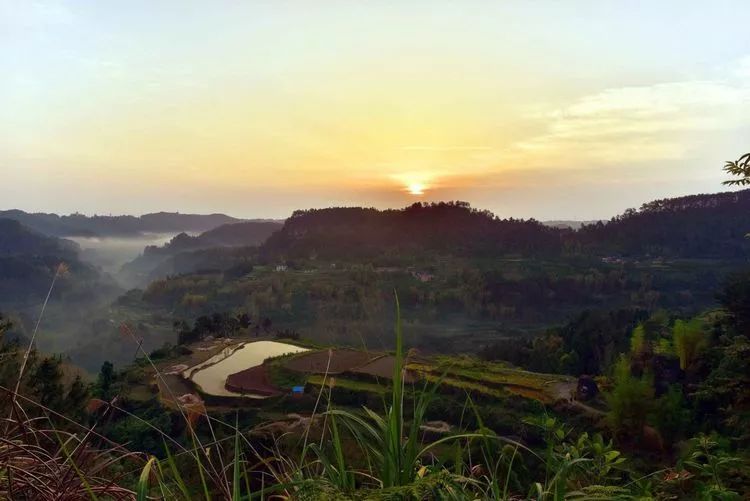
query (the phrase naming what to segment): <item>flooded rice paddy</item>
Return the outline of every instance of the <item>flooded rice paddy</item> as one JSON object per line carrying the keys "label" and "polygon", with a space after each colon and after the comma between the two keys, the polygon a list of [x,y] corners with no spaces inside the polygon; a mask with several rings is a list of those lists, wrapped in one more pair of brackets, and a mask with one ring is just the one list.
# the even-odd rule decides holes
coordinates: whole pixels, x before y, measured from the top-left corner
{"label": "flooded rice paddy", "polygon": [[227,390],[225,384],[227,377],[231,374],[262,364],[265,359],[283,355],[307,351],[309,349],[290,344],[271,341],[257,341],[228,347],[207,360],[185,371],[182,375],[191,379],[207,394],[219,396],[238,396],[238,394]]}

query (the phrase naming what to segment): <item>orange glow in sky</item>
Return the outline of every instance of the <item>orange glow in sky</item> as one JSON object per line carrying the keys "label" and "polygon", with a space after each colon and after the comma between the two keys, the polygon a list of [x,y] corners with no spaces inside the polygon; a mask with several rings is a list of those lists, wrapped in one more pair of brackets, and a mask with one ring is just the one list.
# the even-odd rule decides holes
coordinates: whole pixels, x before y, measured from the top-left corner
{"label": "orange glow in sky", "polygon": [[723,162],[745,150],[750,121],[750,33],[743,24],[750,15],[750,1],[731,1],[706,8],[698,2],[602,2],[508,1],[312,2],[179,2],[82,2],[70,0],[0,1],[0,200],[3,207],[36,211],[100,213],[139,213],[152,211],[223,212],[245,217],[285,217],[295,209],[343,205],[400,207],[415,200],[465,200],[504,216],[586,220],[608,217],[653,198],[720,190]]}
{"label": "orange glow in sky", "polygon": [[407,187],[409,193],[413,195],[417,195],[419,196],[424,195],[425,190],[426,188],[424,184],[417,182],[412,182],[414,183],[410,183]]}

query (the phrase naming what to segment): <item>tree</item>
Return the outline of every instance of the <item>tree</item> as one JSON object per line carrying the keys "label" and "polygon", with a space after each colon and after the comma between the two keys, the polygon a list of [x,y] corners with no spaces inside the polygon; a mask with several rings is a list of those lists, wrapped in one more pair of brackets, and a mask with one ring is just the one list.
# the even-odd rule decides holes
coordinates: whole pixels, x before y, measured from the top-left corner
{"label": "tree", "polygon": [[[746,153],[740,157],[737,161],[728,161],[725,165],[724,170],[737,178],[724,181],[724,185],[731,185],[742,186],[750,184],[750,153]],[[750,237],[749,233],[746,237]]]}
{"label": "tree", "polygon": [[631,373],[630,360],[622,354],[614,369],[614,387],[607,397],[608,404],[610,409],[607,416],[609,423],[616,432],[629,432],[633,434],[640,434],[646,421],[646,417],[652,409],[654,393],[652,381],[647,377],[637,378]]}
{"label": "tree", "polygon": [[691,419],[691,411],[687,408],[682,388],[680,385],[671,385],[668,389],[657,401],[653,411],[652,418],[655,425],[659,432],[667,443],[673,443],[686,431]]}
{"label": "tree", "polygon": [[112,363],[108,361],[105,361],[102,366],[96,384],[96,395],[103,400],[108,400],[112,397],[111,393],[112,389],[112,385],[115,379],[114,371],[114,367]]}
{"label": "tree", "polygon": [[45,358],[37,367],[30,381],[32,389],[40,404],[55,410],[61,410],[61,405],[63,401],[63,395],[64,387],[62,383],[62,372],[60,368],[61,362],[58,358]]}
{"label": "tree", "polygon": [[70,387],[67,393],[65,401],[65,405],[68,411],[68,415],[72,417],[81,418],[82,416],[82,411],[89,395],[89,389],[88,385],[84,383],[80,375],[77,375]]}
{"label": "tree", "polygon": [[740,157],[737,161],[727,161],[725,165],[724,170],[737,179],[725,180],[723,184],[728,185],[737,185],[742,186],[750,184],[750,153],[746,153]]}
{"label": "tree", "polygon": [[750,329],[750,272],[732,274],[728,279],[721,293],[718,294],[718,299],[721,304],[728,312],[731,325],[741,334],[747,333]]}
{"label": "tree", "polygon": [[728,344],[721,349],[721,354],[719,363],[704,381],[700,383],[698,389],[694,395],[700,415],[700,420],[726,433],[739,443],[750,444],[750,429],[747,425],[750,420],[750,340],[744,336],[736,336],[730,340]]}
{"label": "tree", "polygon": [[8,320],[3,317],[1,313],[0,316],[0,338],[2,337],[4,333],[12,327],[12,323]]}
{"label": "tree", "polygon": [[631,355],[637,357],[642,355],[646,347],[645,332],[644,326],[640,323],[634,330],[631,337]]}
{"label": "tree", "polygon": [[686,322],[681,320],[676,321],[673,328],[673,341],[676,354],[680,361],[680,368],[684,370],[688,369],[698,357],[708,346],[708,336],[705,331],[703,322],[699,317]]}

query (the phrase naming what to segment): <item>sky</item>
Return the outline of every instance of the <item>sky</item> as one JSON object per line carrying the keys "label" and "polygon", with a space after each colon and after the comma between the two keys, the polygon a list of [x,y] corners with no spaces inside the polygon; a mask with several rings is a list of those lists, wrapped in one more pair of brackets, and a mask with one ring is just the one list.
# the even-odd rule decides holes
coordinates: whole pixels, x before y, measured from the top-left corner
{"label": "sky", "polygon": [[723,163],[750,150],[750,1],[469,0],[291,1],[0,1],[0,207],[61,213],[138,214],[155,211],[222,212],[241,217],[280,218],[299,208],[338,206],[402,207],[417,201],[462,200],[505,217],[590,220],[610,217],[650,200],[672,196],[722,191]]}

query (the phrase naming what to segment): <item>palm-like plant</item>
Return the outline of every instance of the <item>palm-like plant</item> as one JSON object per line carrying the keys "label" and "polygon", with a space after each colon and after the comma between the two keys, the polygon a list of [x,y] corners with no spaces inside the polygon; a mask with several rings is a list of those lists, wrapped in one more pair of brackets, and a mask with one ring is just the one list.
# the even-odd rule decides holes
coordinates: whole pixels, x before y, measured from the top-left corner
{"label": "palm-like plant", "polygon": [[750,185],[750,153],[746,153],[737,160],[735,161],[727,161],[725,164],[724,170],[736,178],[724,181],[724,185],[740,185],[738,186]]}

